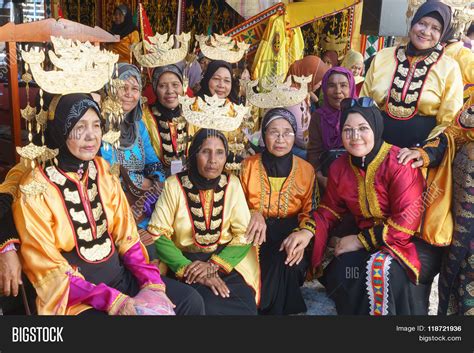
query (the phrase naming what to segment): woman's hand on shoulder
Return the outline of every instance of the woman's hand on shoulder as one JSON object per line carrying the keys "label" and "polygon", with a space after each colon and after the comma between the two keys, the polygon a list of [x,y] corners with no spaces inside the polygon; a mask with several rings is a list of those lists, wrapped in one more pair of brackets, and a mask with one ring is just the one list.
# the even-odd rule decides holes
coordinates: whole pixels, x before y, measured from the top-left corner
{"label": "woman's hand on shoulder", "polygon": [[417,168],[423,166],[423,160],[420,151],[416,150],[417,149],[401,148],[397,156],[399,164],[401,164],[406,165],[409,161],[413,160],[415,161],[411,164],[412,168]]}
{"label": "woman's hand on shoulder", "polygon": [[267,227],[266,224],[265,219],[261,213],[256,211],[252,211],[251,218],[245,234],[246,239],[247,243],[253,243],[254,246],[260,245],[266,241],[266,231]]}

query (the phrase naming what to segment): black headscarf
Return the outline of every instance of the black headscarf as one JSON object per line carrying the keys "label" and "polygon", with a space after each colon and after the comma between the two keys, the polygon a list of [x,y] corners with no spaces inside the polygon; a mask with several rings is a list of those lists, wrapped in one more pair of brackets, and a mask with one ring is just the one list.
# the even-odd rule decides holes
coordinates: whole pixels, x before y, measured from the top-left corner
{"label": "black headscarf", "polygon": [[54,149],[59,148],[59,153],[57,158],[59,163],[59,168],[66,172],[77,172],[81,167],[86,171],[88,163],[72,155],[67,146],[66,142],[70,134],[74,127],[89,109],[93,109],[100,118],[100,109],[98,105],[89,94],[76,93],[78,94],[70,94],[62,96],[56,106],[53,120],[48,120],[45,137],[47,147]]}
{"label": "black headscarf", "polygon": [[351,155],[351,160],[354,165],[361,169],[366,170],[368,165],[369,165],[378,153],[384,141],[382,137],[384,126],[383,122],[383,118],[379,109],[375,106],[364,108],[359,106],[355,106],[344,111],[341,117],[340,129],[342,134],[343,127],[350,113],[358,113],[362,115],[369,125],[372,130],[374,134],[374,146],[372,150],[365,157],[356,157]]}
{"label": "black headscarf", "polygon": [[122,12],[125,16],[124,21],[120,24],[115,24],[114,22],[111,28],[111,32],[112,34],[119,35],[121,39],[131,33],[137,30],[137,28],[133,22],[133,18],[132,14],[130,10],[126,5],[123,4],[119,5],[115,8],[114,12],[118,10]]}
{"label": "black headscarf", "polygon": [[[424,17],[430,17],[435,19],[439,21],[442,25],[442,29],[440,37],[440,41],[443,39],[451,26],[452,14],[451,8],[447,5],[438,0],[429,0],[421,5],[416,12],[411,22],[411,28]],[[423,50],[418,50],[410,41],[407,47],[406,54],[410,56],[423,56],[428,55],[436,48],[434,47]]]}
{"label": "black headscarf", "polygon": [[[262,162],[268,176],[271,177],[286,177],[290,174],[292,167],[293,155],[291,151],[285,155],[278,157],[273,155],[266,147],[262,153]],[[295,116],[289,111],[283,108],[275,108],[268,111],[265,115],[262,121],[262,138],[265,143],[265,137],[266,131],[271,122],[278,119],[285,119],[291,126],[295,134],[297,130],[297,124]]]}
{"label": "black headscarf", "polygon": [[[183,83],[183,74],[181,69],[176,65],[165,65],[167,66],[158,67],[153,70],[152,79],[152,86],[156,96],[158,96],[157,89],[160,77],[165,73],[169,72],[175,74],[178,78],[182,85]],[[156,109],[161,113],[160,120],[166,121],[170,121],[174,118],[181,116],[181,108],[179,105],[173,109],[168,108],[162,105],[157,97],[155,104]]]}
{"label": "black headscarf", "polygon": [[229,152],[228,143],[226,137],[220,131],[212,129],[200,129],[195,135],[189,148],[188,155],[188,174],[191,181],[199,190],[203,190],[216,189],[217,186],[220,179],[220,177],[213,179],[207,179],[200,174],[198,170],[197,163],[197,154],[200,150],[203,144],[207,138],[217,137],[223,141],[227,157]]}
{"label": "black headscarf", "polygon": [[198,96],[204,99],[204,95],[211,96],[212,95],[209,89],[209,82],[214,74],[218,69],[223,67],[227,69],[230,73],[232,84],[231,90],[227,98],[233,103],[236,104],[238,103],[238,98],[239,86],[238,81],[234,79],[232,72],[232,67],[228,62],[220,60],[216,60],[210,62],[204,75],[201,81],[200,86],[201,87],[197,95]]}

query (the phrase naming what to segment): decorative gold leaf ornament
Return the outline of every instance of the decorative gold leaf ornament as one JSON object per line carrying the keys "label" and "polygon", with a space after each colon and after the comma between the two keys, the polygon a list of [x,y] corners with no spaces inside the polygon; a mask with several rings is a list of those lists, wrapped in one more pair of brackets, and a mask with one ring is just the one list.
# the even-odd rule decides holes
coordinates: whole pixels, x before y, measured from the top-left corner
{"label": "decorative gold leaf ornament", "polygon": [[213,36],[201,35],[195,35],[195,38],[198,43],[203,55],[212,60],[223,60],[230,63],[238,63],[243,57],[250,46],[251,45],[241,41],[236,41],[231,37],[225,35],[215,34]]}

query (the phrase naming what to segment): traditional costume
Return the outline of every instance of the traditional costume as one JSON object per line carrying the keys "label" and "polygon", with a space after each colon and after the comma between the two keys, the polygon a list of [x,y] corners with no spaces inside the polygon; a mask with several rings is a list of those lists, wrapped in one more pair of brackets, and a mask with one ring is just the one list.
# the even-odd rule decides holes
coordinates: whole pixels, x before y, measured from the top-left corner
{"label": "traditional costume", "polygon": [[111,30],[112,34],[120,36],[120,41],[115,43],[108,44],[108,49],[118,54],[119,56],[119,62],[131,64],[132,60],[132,56],[130,48],[133,44],[139,42],[139,33],[137,28],[133,22],[133,16],[130,10],[127,6],[122,4],[116,7],[115,11],[120,11],[124,16],[124,21],[120,24],[113,24]]}
{"label": "traditional costume", "polygon": [[421,221],[422,209],[425,201],[423,193],[423,178],[420,171],[408,165],[399,164],[397,157],[399,148],[382,141],[383,119],[376,107],[365,108],[353,107],[343,113],[341,124],[341,128],[350,112],[361,114],[370,126],[374,134],[374,147],[368,155],[362,158],[345,154],[335,161],[329,169],[328,185],[320,204],[314,214],[316,232],[312,261],[314,267],[321,265],[329,231],[340,221],[345,213],[350,212],[355,218],[359,231],[358,238],[365,249],[344,253],[333,259],[324,270],[323,282],[329,295],[335,301],[338,314],[390,315],[427,314],[432,279],[436,273],[437,254],[432,247],[418,237],[416,232]]}
{"label": "traditional costume", "polygon": [[[262,292],[261,304],[259,310],[260,314],[274,314],[279,315],[306,312],[306,306],[299,287],[304,283],[309,262],[309,255],[304,257],[300,263],[291,267],[285,264],[286,252],[279,251],[282,241],[296,230],[306,229],[314,234],[314,222],[311,218],[311,211],[317,205],[319,195],[314,170],[309,163],[291,153],[281,157],[276,157],[267,150],[260,154],[244,159],[241,177],[241,183],[251,212],[260,212],[266,220],[267,227],[266,240],[259,248],[261,270]],[[262,122],[262,134],[264,139],[266,129],[271,121],[278,119],[284,119],[289,122],[295,132],[296,122],[294,117],[287,109],[277,108],[269,111],[265,116]]]}

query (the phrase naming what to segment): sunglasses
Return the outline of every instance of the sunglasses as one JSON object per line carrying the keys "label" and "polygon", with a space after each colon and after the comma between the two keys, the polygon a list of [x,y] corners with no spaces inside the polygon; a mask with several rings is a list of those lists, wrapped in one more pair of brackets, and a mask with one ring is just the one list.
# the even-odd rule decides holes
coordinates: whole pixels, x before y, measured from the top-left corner
{"label": "sunglasses", "polygon": [[377,107],[377,105],[373,99],[369,97],[361,97],[357,99],[351,98],[346,98],[342,100],[340,104],[341,110],[342,111],[344,111],[356,106],[362,107],[363,108],[367,108],[375,106]]}

